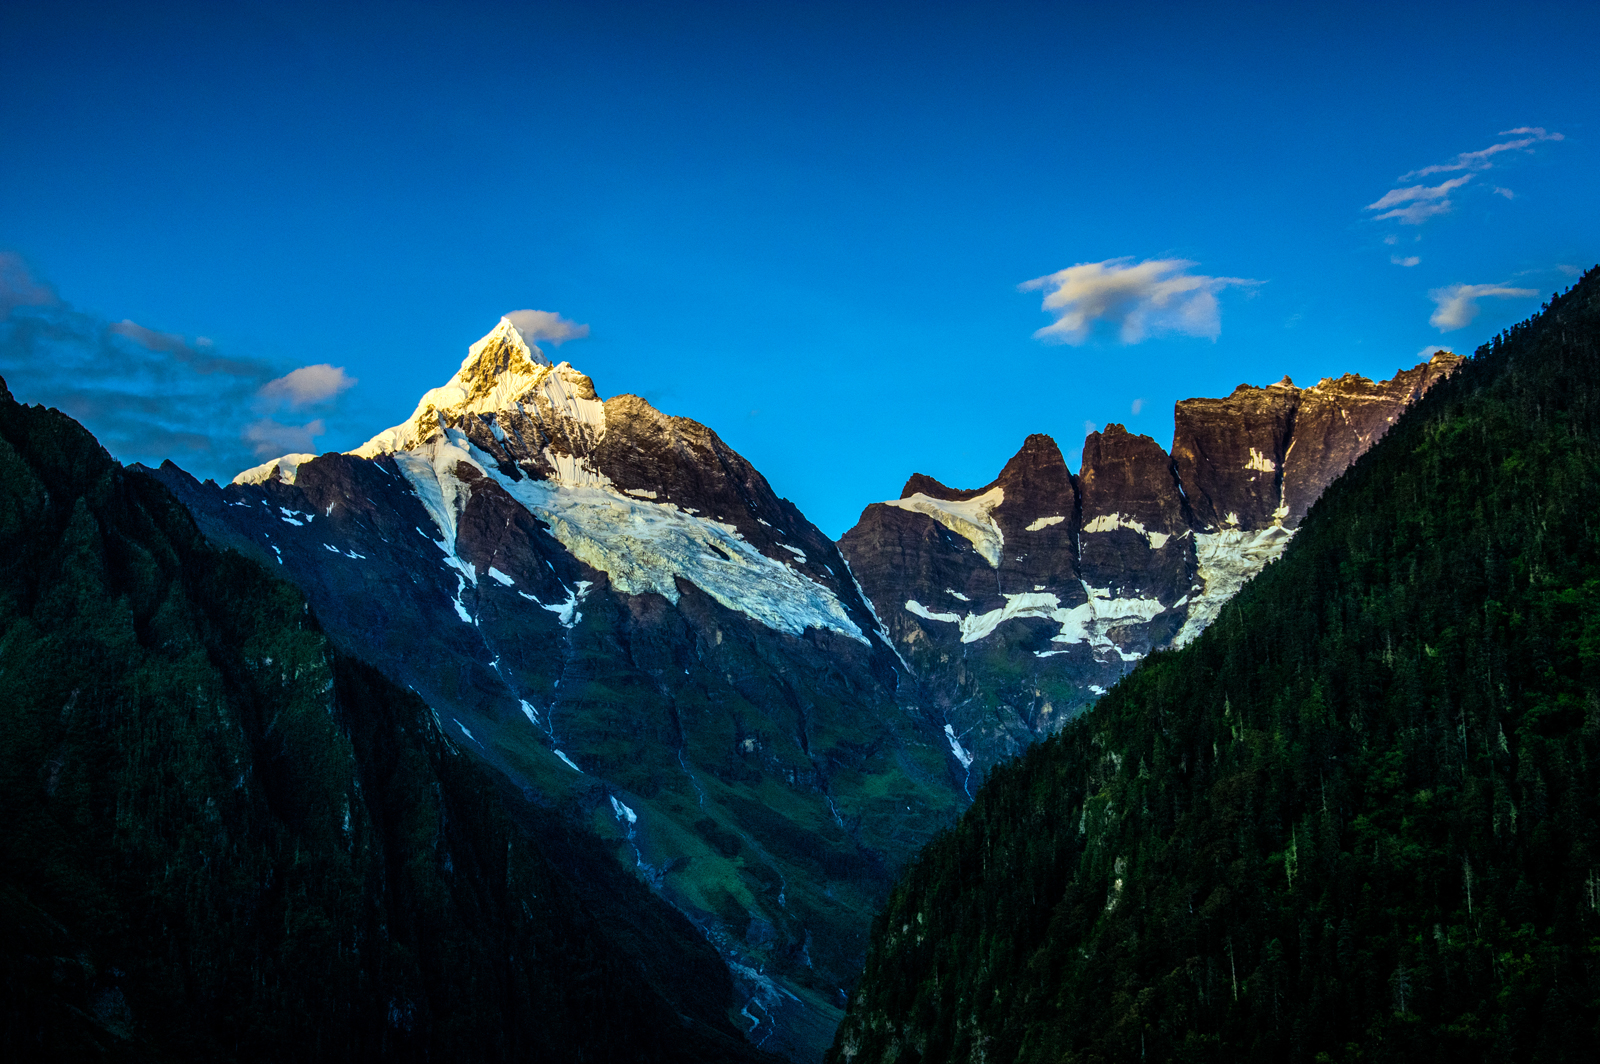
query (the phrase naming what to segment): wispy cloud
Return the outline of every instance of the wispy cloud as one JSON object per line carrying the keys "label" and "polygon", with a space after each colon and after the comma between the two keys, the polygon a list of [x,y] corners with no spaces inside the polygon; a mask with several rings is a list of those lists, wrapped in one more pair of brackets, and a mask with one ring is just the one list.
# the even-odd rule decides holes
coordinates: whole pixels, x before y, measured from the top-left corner
{"label": "wispy cloud", "polygon": [[1432,165],[1400,175],[1402,181],[1431,174],[1464,171],[1480,171],[1490,169],[1495,163],[1494,156],[1509,151],[1525,151],[1538,142],[1565,140],[1562,133],[1551,133],[1541,127],[1519,127],[1499,132],[1498,136],[1510,136],[1516,139],[1495,144],[1480,150],[1460,153],[1447,163]]}
{"label": "wispy cloud", "polygon": [[1403,224],[1416,225],[1430,217],[1450,212],[1452,204],[1448,197],[1450,192],[1472,180],[1472,174],[1448,180],[1436,186],[1417,185],[1399,189],[1392,189],[1377,201],[1366,206],[1365,210],[1383,210],[1393,208],[1377,216],[1379,220],[1397,217]]}
{"label": "wispy cloud", "polygon": [[1466,284],[1455,284],[1430,291],[1429,296],[1437,305],[1428,322],[1443,332],[1451,331],[1462,328],[1471,323],[1479,313],[1478,300],[1485,298],[1535,298],[1539,293],[1537,289],[1511,287],[1497,284],[1470,285]]}
{"label": "wispy cloud", "polygon": [[1116,326],[1122,343],[1135,344],[1156,333],[1169,332],[1214,339],[1220,334],[1220,308],[1215,294],[1231,286],[1253,287],[1263,282],[1241,278],[1215,277],[1187,272],[1198,263],[1177,259],[1146,260],[1137,264],[1130,257],[1080,264],[1020,284],[1019,291],[1044,290],[1042,308],[1057,319],[1032,335],[1047,342],[1077,345],[1086,341],[1099,321]]}
{"label": "wispy cloud", "polygon": [[301,424],[280,424],[271,411],[330,402],[356,382],[340,369],[328,365],[302,367],[289,373],[267,360],[229,355],[204,338],[192,339],[130,321],[111,322],[74,307],[28,269],[27,263],[14,253],[0,253],[0,373],[18,400],[56,406],[86,426],[118,459],[156,464],[169,457],[198,475],[226,477],[256,462],[266,449],[306,451],[326,427],[321,418]]}
{"label": "wispy cloud", "polygon": [[511,312],[505,315],[528,343],[545,341],[558,346],[565,341],[587,337],[590,331],[588,324],[578,324],[564,318],[558,313],[539,310],[526,309]]}
{"label": "wispy cloud", "polygon": [[1395,255],[1391,257],[1391,263],[1405,267],[1413,267],[1420,264],[1421,260],[1420,256],[1401,256]]}
{"label": "wispy cloud", "polygon": [[[1499,133],[1513,138],[1479,150],[1459,153],[1448,162],[1424,167],[1401,175],[1398,180],[1402,182],[1435,174],[1462,173],[1436,185],[1418,184],[1392,189],[1364,209],[1386,212],[1376,216],[1377,220],[1394,219],[1405,225],[1420,225],[1430,218],[1450,213],[1454,206],[1448,194],[1468,183],[1478,173],[1494,168],[1500,161],[1497,157],[1507,152],[1531,153],[1534,145],[1546,141],[1562,141],[1563,134],[1550,132],[1541,127],[1520,127]],[[1513,200],[1515,192],[1497,185],[1491,187],[1491,192]]]}
{"label": "wispy cloud", "polygon": [[1431,359],[1433,355],[1440,353],[1454,353],[1450,348],[1438,345],[1428,345],[1419,351],[1416,357],[1419,359]]}

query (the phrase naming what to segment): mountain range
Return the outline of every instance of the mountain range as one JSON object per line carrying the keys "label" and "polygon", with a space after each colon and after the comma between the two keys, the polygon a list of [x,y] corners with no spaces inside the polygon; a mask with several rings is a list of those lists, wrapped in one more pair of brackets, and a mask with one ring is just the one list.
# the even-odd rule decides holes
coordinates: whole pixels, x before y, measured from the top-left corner
{"label": "mountain range", "polygon": [[481,760],[533,805],[586,828],[717,946],[740,989],[733,1017],[755,1043],[797,1059],[814,1059],[830,1041],[865,951],[868,923],[900,867],[962,811],[991,767],[1060,728],[1148,653],[1192,639],[1242,583],[1283,551],[1315,497],[1460,359],[1444,353],[1381,384],[1349,376],[1301,390],[1288,382],[1178,404],[1173,452],[1114,424],[1086,440],[1084,467],[1074,476],[1049,437],[1032,435],[991,485],[965,492],[914,474],[899,499],[871,506],[836,545],[711,430],[626,394],[601,401],[590,379],[565,362],[554,364],[506,319],[475,345],[450,382],[425,394],[410,418],[347,454],[287,455],[241,474],[229,486],[197,481],[170,463],[150,472],[185,504],[209,541],[252,558],[300,588],[334,644],[424,700],[449,744]]}

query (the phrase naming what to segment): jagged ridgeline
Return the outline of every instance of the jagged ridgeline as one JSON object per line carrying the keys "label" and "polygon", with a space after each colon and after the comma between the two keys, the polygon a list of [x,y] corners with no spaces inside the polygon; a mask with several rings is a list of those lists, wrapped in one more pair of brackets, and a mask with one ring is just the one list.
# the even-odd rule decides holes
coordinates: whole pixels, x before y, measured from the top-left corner
{"label": "jagged ridgeline", "polygon": [[1592,1060],[1600,1015],[1600,518],[1600,268],[1533,318],[1498,338],[1424,398],[1312,508],[1293,544],[1187,649],[1154,655],[1062,734],[995,770],[968,812],[909,868],[877,921],[865,974],[829,1058],[839,1062],[1202,1060],[1317,1061]]}
{"label": "jagged ridgeline", "polygon": [[587,837],[499,786],[441,735],[426,704],[330,646],[299,592],[237,555],[207,548],[188,513],[156,480],[121,469],[80,426],[55,411],[18,405],[0,383],[0,896],[0,1057],[9,1060],[761,1060],[726,1017],[733,993],[726,967],[700,934]]}

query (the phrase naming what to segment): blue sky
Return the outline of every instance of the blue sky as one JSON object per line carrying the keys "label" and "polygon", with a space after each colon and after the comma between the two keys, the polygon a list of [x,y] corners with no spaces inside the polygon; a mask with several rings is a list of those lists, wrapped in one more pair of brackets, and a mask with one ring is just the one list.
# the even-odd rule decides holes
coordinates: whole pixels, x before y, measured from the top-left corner
{"label": "blue sky", "polygon": [[1292,376],[1299,384],[1348,371],[1387,377],[1433,344],[1469,351],[1600,259],[1599,5],[1235,5],[602,3],[502,5],[84,4],[6,4],[0,23],[0,370],[20,399],[55,404],[83,419],[124,461],[172,458],[199,475],[226,478],[281,442],[344,450],[403,418],[505,312],[533,307],[589,326],[589,336],[549,351],[591,374],[602,396],[630,392],[711,426],[831,535],[918,470],[963,487],[986,483],[1031,431],[1052,433],[1075,468],[1086,425],[1119,421],[1168,445],[1173,401]]}

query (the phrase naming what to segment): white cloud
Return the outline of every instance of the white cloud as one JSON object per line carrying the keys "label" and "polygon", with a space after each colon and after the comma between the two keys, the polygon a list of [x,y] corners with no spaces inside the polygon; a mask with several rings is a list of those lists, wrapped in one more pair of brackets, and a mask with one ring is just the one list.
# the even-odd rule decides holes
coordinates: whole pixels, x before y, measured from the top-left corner
{"label": "white cloud", "polygon": [[1056,321],[1032,334],[1038,339],[1053,343],[1082,344],[1099,321],[1117,325],[1122,343],[1138,343],[1152,333],[1171,332],[1214,339],[1220,334],[1220,312],[1215,293],[1231,286],[1254,286],[1262,282],[1239,278],[1213,277],[1185,272],[1198,263],[1176,259],[1148,260],[1135,264],[1129,257],[1082,264],[1022,283],[1019,291],[1045,290],[1042,309],[1055,315]]}
{"label": "white cloud", "polygon": [[328,364],[317,364],[300,367],[263,385],[258,394],[261,398],[273,403],[285,404],[291,407],[301,407],[333,398],[358,383],[358,379],[348,376],[343,367],[334,367]]}
{"label": "white cloud", "polygon": [[1417,185],[1405,188],[1391,190],[1378,200],[1368,205],[1365,210],[1383,210],[1387,208],[1395,208],[1377,216],[1379,220],[1397,217],[1402,224],[1419,224],[1427,218],[1449,212],[1452,205],[1448,197],[1450,192],[1471,180],[1471,174],[1448,180],[1436,186]]}
{"label": "white cloud", "polygon": [[248,424],[241,435],[252,447],[256,455],[262,457],[272,457],[290,453],[312,453],[314,438],[325,433],[325,425],[322,419],[317,419],[300,426],[286,425],[270,420],[263,420]]}
{"label": "white cloud", "polygon": [[567,340],[580,339],[589,336],[589,326],[585,324],[580,325],[564,318],[558,313],[539,310],[524,309],[511,312],[505,315],[528,343],[547,341],[558,346]]}
{"label": "white cloud", "polygon": [[1508,151],[1519,151],[1529,149],[1533,144],[1543,141],[1564,141],[1564,134],[1550,133],[1541,127],[1519,127],[1500,132],[1499,136],[1513,136],[1519,139],[1495,144],[1477,151],[1460,153],[1447,163],[1430,166],[1404,174],[1399,180],[1439,173],[1462,171],[1479,171],[1489,169],[1495,164],[1491,161],[1493,156]]}
{"label": "white cloud", "polygon": [[1420,256],[1409,256],[1403,257],[1396,255],[1391,257],[1391,263],[1405,267],[1413,267],[1417,265],[1421,262]]}
{"label": "white cloud", "polygon": [[1503,298],[1526,298],[1535,297],[1539,294],[1537,289],[1517,288],[1494,284],[1474,285],[1457,284],[1430,291],[1429,296],[1436,304],[1436,309],[1428,321],[1442,332],[1463,328],[1474,320],[1479,311],[1477,300],[1490,297]]}
{"label": "white cloud", "polygon": [[1131,405],[1131,412],[1133,415],[1137,415],[1141,412],[1145,402],[1144,398],[1134,399]]}
{"label": "white cloud", "polygon": [[1398,236],[1392,234],[1383,238],[1383,242],[1387,245],[1394,245],[1398,243]]}
{"label": "white cloud", "polygon": [[1493,194],[1500,195],[1509,200],[1515,199],[1515,194],[1511,189],[1498,186],[1492,188]]}
{"label": "white cloud", "polygon": [[1428,345],[1419,351],[1416,357],[1419,359],[1430,359],[1434,355],[1441,352],[1448,353],[1454,353],[1450,348],[1438,345]]}

